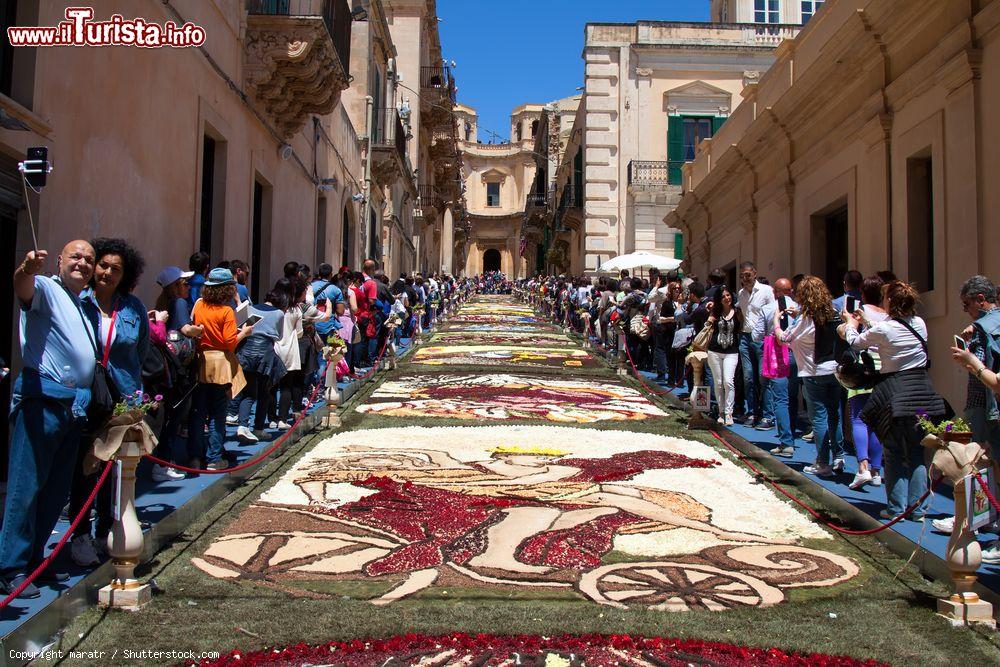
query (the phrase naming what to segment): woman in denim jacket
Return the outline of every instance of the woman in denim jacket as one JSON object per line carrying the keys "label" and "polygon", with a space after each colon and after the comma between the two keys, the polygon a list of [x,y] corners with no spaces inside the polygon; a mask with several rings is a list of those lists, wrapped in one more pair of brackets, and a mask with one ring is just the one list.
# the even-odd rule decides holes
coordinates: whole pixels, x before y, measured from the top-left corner
{"label": "woman in denim jacket", "polygon": [[[142,392],[142,365],[149,347],[149,330],[148,315],[144,304],[132,294],[144,269],[143,256],[125,240],[113,238],[97,238],[92,241],[96,259],[95,272],[90,285],[81,295],[85,310],[94,323],[99,334],[98,347],[114,384],[123,397]],[[96,483],[97,475],[83,475],[82,460],[89,449],[93,433],[85,437],[80,448],[70,500],[70,517],[79,512]],[[71,556],[78,565],[89,566],[99,563],[95,541],[91,536],[91,520],[86,516],[77,527],[71,545]],[[97,518],[95,534],[96,541],[103,544],[112,524],[111,508],[113,483],[103,485],[96,502]]]}

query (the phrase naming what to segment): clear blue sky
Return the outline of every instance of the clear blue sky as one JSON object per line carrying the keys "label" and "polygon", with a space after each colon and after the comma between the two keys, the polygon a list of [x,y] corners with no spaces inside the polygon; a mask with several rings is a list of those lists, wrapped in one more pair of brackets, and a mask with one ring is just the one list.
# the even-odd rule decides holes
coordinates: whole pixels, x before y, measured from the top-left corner
{"label": "clear blue sky", "polygon": [[583,28],[587,22],[633,22],[637,20],[708,20],[709,0],[437,0],[437,10],[444,58],[457,63],[456,75],[459,102],[475,107],[479,115],[479,140],[490,141],[489,130],[499,133],[503,140],[509,139],[509,113],[515,107],[524,103],[542,104],[575,94],[583,82]]}

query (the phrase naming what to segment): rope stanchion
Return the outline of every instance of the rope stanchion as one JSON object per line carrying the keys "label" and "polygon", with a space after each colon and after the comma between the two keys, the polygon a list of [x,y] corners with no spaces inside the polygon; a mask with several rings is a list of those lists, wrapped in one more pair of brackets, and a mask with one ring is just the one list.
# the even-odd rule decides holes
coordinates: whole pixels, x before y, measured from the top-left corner
{"label": "rope stanchion", "polygon": [[816,510],[787,491],[779,484],[770,478],[750,462],[744,454],[719,435],[716,431],[711,431],[712,435],[732,452],[759,478],[767,482],[780,493],[798,505],[827,527],[839,533],[850,535],[871,535],[884,531],[907,517],[928,498],[933,491],[934,486],[933,482],[917,501],[904,510],[904,512],[877,528],[862,530],[849,529],[834,524],[828,521]]}
{"label": "rope stanchion", "polygon": [[977,481],[995,510],[1000,514],[1000,504],[989,489],[988,484],[977,470],[973,470],[972,474]]}
{"label": "rope stanchion", "polygon": [[149,454],[144,457],[159,465],[192,474],[229,474],[249,468],[267,458],[281,447],[298,424],[304,419],[306,414],[315,401],[319,391],[319,385],[317,384],[304,409],[292,424],[291,428],[279,437],[268,449],[240,465],[220,470],[200,469],[193,468],[164,460]]}
{"label": "rope stanchion", "polygon": [[58,541],[51,554],[40,563],[19,586],[9,593],[0,603],[0,609],[5,608],[25,590],[51,563],[70,539],[82,520],[90,511],[91,506],[95,500],[99,490],[107,480],[114,465],[114,460],[106,462],[103,470],[95,485],[82,508],[60,540]]}

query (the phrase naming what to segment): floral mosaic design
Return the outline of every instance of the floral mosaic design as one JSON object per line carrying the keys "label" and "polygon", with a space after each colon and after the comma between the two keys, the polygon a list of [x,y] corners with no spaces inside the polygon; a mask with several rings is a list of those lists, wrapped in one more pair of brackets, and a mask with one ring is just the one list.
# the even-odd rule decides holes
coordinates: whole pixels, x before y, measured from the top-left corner
{"label": "floral mosaic design", "polygon": [[517,345],[494,343],[496,344],[426,346],[419,349],[412,358],[414,364],[438,366],[471,365],[500,366],[511,364],[521,367],[594,368],[603,367],[602,363],[589,354],[578,348]]}
{"label": "floral mosaic design", "polygon": [[575,424],[608,421],[633,421],[664,417],[666,413],[647,399],[641,392],[621,384],[591,380],[517,376],[505,374],[481,375],[443,374],[439,375],[411,375],[387,380],[370,395],[366,402],[355,409],[359,412],[406,418],[426,418],[431,417],[480,420],[538,419],[555,422]]}
{"label": "floral mosaic design", "polygon": [[338,641],[319,646],[298,645],[252,652],[234,651],[215,660],[198,663],[204,667],[279,667],[331,664],[352,667],[475,665],[490,667],[498,665],[542,665],[546,667],[578,667],[615,665],[621,667],[688,667],[693,664],[733,667],[777,666],[788,667],[880,667],[880,663],[815,653],[801,654],[773,649],[762,649],[701,640],[634,636],[625,634],[545,637],[536,635],[502,636],[479,634],[474,636],[459,633],[437,636],[411,634],[383,639]]}
{"label": "floral mosaic design", "polygon": [[334,583],[365,581],[382,585],[369,601],[384,605],[433,588],[502,588],[557,591],[611,607],[644,607],[656,611],[721,610],[782,604],[789,588],[834,586],[858,575],[859,566],[847,557],[799,544],[805,538],[830,539],[829,535],[704,443],[631,432],[628,438],[609,438],[605,431],[547,426],[492,426],[382,429],[340,433],[318,444],[254,503],[193,563],[205,573],[222,579],[251,581],[295,594],[323,597]]}
{"label": "floral mosaic design", "polygon": [[543,331],[513,331],[509,329],[492,332],[459,330],[444,332],[432,335],[429,341],[431,345],[484,345],[488,346],[497,345],[536,345],[546,347],[571,346],[576,348],[576,343],[563,334]]}
{"label": "floral mosaic design", "polygon": [[500,323],[508,325],[531,324],[541,324],[541,322],[533,316],[529,315],[514,314],[508,315],[504,314],[476,313],[465,314],[464,309],[460,314],[453,317],[448,320],[451,324],[478,324],[491,323],[495,324]]}

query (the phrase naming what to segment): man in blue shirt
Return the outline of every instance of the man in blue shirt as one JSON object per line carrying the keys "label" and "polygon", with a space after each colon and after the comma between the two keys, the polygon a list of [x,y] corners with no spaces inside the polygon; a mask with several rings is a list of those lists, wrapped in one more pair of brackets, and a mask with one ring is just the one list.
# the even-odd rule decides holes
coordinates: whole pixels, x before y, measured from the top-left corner
{"label": "man in blue shirt", "polygon": [[198,251],[189,257],[189,268],[194,274],[189,280],[190,291],[188,298],[189,304],[193,307],[196,302],[200,298],[200,294],[210,268],[210,258],[208,254],[202,251]]}
{"label": "man in blue shirt", "polygon": [[834,299],[833,304],[836,313],[840,314],[846,308],[846,301],[848,297],[854,297],[856,305],[855,308],[861,308],[861,288],[864,281],[863,275],[858,270],[850,270],[844,274],[843,283],[844,294]]}
{"label": "man in blue shirt", "polygon": [[[311,284],[314,297],[314,302],[318,307],[328,298],[335,309],[337,304],[345,302],[343,293],[334,281],[333,267],[327,263],[321,263],[317,269],[316,278]],[[329,320],[316,322],[315,327],[316,331],[325,342],[327,336],[342,326],[334,313]]]}
{"label": "man in blue shirt", "polygon": [[247,284],[249,279],[250,269],[248,264],[242,260],[231,260],[230,265],[236,281],[236,288],[239,302],[242,303],[250,300],[249,290]]}
{"label": "man in blue shirt", "polygon": [[[93,276],[96,258],[92,245],[79,239],[68,244],[59,255],[56,279],[40,275],[48,253],[43,250],[29,252],[14,274],[14,290],[20,306],[20,343],[24,367],[14,386],[11,407],[10,475],[0,538],[0,578],[8,593],[16,589],[42,560],[44,548],[67,500],[86,416],[98,348],[95,322],[85,314],[79,295]],[[46,570],[39,580],[62,582],[68,577]],[[20,596],[34,598],[41,596],[37,587],[30,583]]]}

